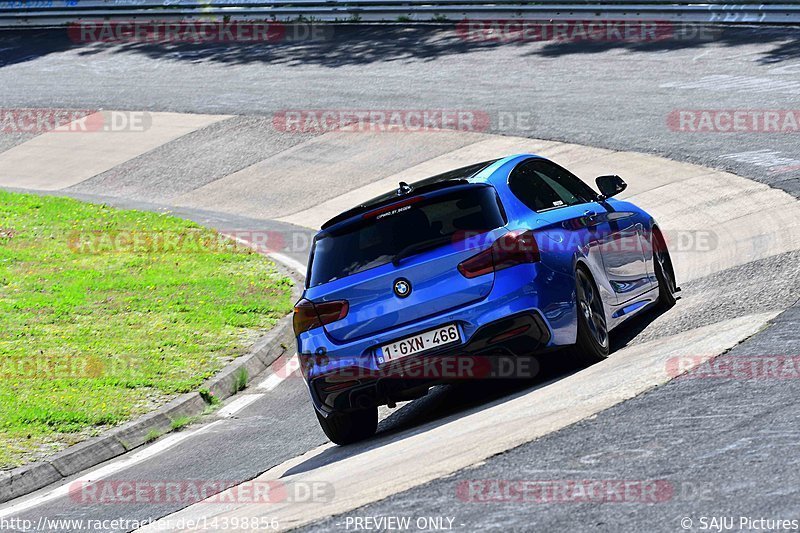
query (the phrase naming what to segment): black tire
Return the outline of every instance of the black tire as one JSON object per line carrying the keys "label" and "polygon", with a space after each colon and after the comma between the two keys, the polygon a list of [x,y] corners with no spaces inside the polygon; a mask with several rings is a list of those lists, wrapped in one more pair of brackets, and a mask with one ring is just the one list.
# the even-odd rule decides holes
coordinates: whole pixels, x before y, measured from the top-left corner
{"label": "black tire", "polygon": [[653,233],[653,255],[654,269],[659,288],[658,307],[662,309],[668,309],[675,305],[676,301],[675,295],[677,284],[676,286],[674,271],[669,252],[663,239],[657,231]]}
{"label": "black tire", "polygon": [[324,417],[317,412],[317,418],[322,429],[328,438],[333,442],[339,445],[345,445],[357,442],[373,436],[377,430],[378,418],[378,410],[376,406],[371,408],[361,409],[354,411],[332,413],[328,417]]}
{"label": "black tire", "polygon": [[574,356],[578,363],[584,366],[589,366],[605,359],[609,356],[609,347],[610,343],[602,301],[596,286],[589,272],[584,267],[579,267],[576,271],[576,300],[578,315],[577,342],[574,351]]}

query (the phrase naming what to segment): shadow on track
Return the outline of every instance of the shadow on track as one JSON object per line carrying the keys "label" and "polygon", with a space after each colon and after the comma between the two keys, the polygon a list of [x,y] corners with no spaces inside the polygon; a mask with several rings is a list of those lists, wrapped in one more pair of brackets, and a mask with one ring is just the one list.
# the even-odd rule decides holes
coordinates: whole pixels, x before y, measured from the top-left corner
{"label": "shadow on track", "polygon": [[[366,441],[352,445],[332,447],[288,470],[282,477],[309,471],[379,448],[391,442],[396,442],[431,430],[437,427],[485,409],[508,402],[565,378],[581,370],[571,357],[568,350],[559,350],[539,357],[539,372],[535,378],[528,379],[475,381],[435,387],[424,397],[401,406],[379,424],[376,436]],[[616,329],[611,336],[612,353],[624,347],[646,327],[665,311],[654,309],[642,314]]]}
{"label": "shadow on track", "polygon": [[0,30],[0,68],[37,59],[41,57],[67,50],[76,46],[69,40],[66,30],[44,30],[10,31]]}
{"label": "shadow on track", "polygon": [[545,57],[556,57],[575,54],[598,54],[617,49],[633,53],[661,53],[661,52],[695,48],[700,49],[713,45],[719,45],[732,49],[738,46],[761,43],[770,43],[775,46],[756,60],[762,64],[774,64],[800,57],[800,41],[797,28],[771,27],[709,27],[692,26],[685,36],[660,40],[644,41],[630,41],[582,42],[578,41],[548,42],[539,50],[530,54]]}
{"label": "shadow on track", "polygon": [[615,49],[636,53],[654,53],[691,48],[702,49],[709,46],[735,47],[757,43],[773,45],[757,61],[768,64],[800,58],[800,39],[796,28],[716,27],[714,31],[694,37],[666,38],[648,41],[609,40],[604,42],[586,41],[506,41],[469,38],[464,31],[457,31],[455,22],[435,24],[383,25],[336,24],[323,26],[322,36],[315,39],[297,39],[277,42],[194,43],[184,42],[73,42],[66,29],[5,31],[0,33],[0,67],[28,61],[53,53],[72,50],[85,57],[101,53],[145,55],[149,58],[191,62],[213,62],[232,65],[259,63],[294,66],[317,65],[332,68],[378,62],[427,61],[450,55],[465,54],[500,48],[506,48],[532,56],[551,58],[574,54],[593,54]]}

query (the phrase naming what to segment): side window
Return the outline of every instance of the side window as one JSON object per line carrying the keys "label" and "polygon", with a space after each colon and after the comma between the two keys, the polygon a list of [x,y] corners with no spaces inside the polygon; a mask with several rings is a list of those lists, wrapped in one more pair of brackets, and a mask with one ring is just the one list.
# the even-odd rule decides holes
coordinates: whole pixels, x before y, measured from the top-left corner
{"label": "side window", "polygon": [[559,166],[546,160],[534,159],[523,162],[513,170],[509,179],[509,186],[512,192],[527,206],[535,211],[539,211],[594,201],[596,197],[596,193],[578,178]]}

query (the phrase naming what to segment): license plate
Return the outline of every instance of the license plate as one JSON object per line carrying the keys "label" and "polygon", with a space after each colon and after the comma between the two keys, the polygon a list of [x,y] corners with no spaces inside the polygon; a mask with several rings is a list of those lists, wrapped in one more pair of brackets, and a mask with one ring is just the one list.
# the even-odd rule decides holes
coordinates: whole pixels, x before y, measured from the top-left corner
{"label": "license plate", "polygon": [[385,345],[380,348],[385,362],[392,361],[446,345],[461,342],[460,334],[455,324],[450,324]]}

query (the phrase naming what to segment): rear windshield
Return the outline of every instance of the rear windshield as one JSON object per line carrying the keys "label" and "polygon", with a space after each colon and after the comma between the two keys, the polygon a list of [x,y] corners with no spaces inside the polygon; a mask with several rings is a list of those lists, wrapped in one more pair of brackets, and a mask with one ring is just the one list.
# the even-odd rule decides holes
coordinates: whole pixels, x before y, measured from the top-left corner
{"label": "rear windshield", "polygon": [[462,234],[492,230],[505,224],[504,216],[495,189],[490,186],[473,186],[413,202],[398,209],[372,216],[368,212],[363,219],[334,231],[327,231],[320,234],[315,243],[310,270],[309,287],[318,285],[388,263],[398,254],[429,243],[440,246]]}

